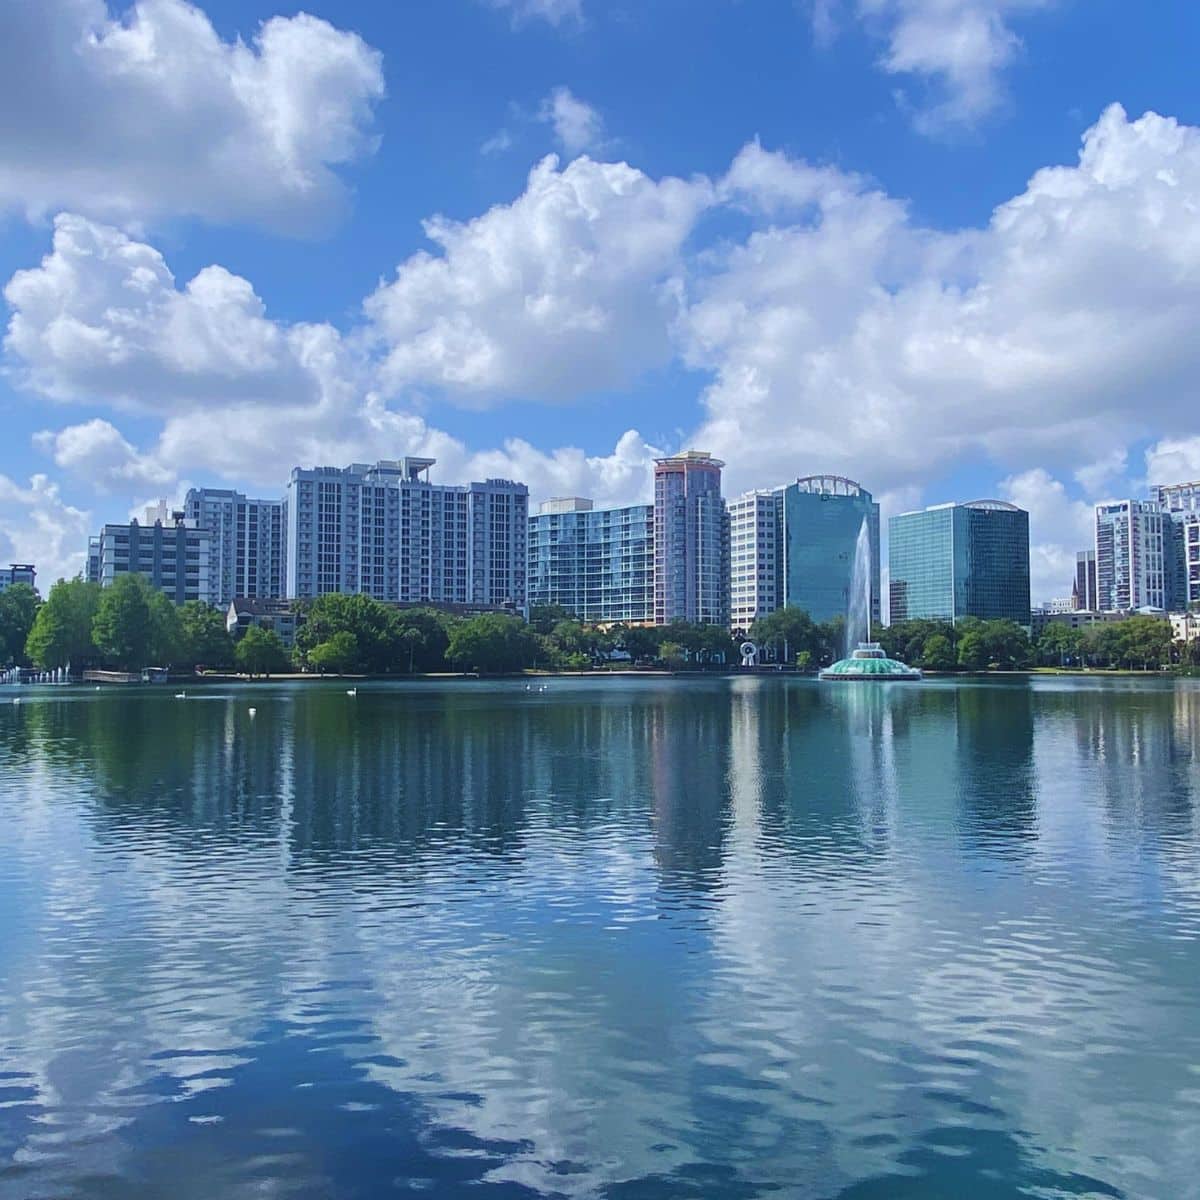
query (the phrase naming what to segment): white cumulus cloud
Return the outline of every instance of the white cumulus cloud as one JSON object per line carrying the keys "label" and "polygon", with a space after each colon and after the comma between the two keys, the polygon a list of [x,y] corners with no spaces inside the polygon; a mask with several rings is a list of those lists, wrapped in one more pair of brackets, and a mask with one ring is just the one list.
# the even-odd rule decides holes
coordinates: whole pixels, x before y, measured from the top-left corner
{"label": "white cumulus cloud", "polygon": [[543,100],[539,108],[538,119],[552,127],[557,140],[568,156],[575,156],[586,150],[596,150],[602,147],[605,140],[604,122],[599,112],[591,105],[577,97],[564,85],[553,89]]}
{"label": "white cumulus cloud", "polygon": [[358,37],[307,14],[269,19],[249,43],[222,41],[204,12],[184,0],[140,0],[118,17],[104,0],[20,0],[0,6],[0,205],[36,215],[64,207],[120,222],[182,213],[213,221],[249,222],[290,232],[307,230],[334,217],[345,200],[345,187],[335,170],[373,150],[372,109],[384,93],[381,56]]}
{"label": "white cumulus cloud", "polygon": [[1002,104],[1005,95],[1003,74],[1019,57],[1022,43],[1013,26],[1014,19],[1056,5],[1059,0],[843,0],[812,0],[811,9],[815,35],[820,43],[830,42],[845,11],[885,45],[878,64],[887,73],[917,82],[916,91],[904,91],[899,98],[911,112],[917,128],[928,135],[957,127],[974,125]]}
{"label": "white cumulus cloud", "polygon": [[34,564],[38,572],[38,588],[44,596],[50,585],[59,578],[71,578],[85,568],[87,539],[91,531],[88,513],[67,503],[62,499],[58,485],[43,474],[34,474],[26,486],[6,476],[0,474],[0,527],[4,535],[3,549],[9,560]]}
{"label": "white cumulus cloud", "polygon": [[441,252],[416,254],[366,301],[365,309],[385,350],[381,381],[389,390],[426,385],[464,403],[483,403],[511,396],[553,400],[625,385],[644,369],[668,362],[672,352],[669,329],[678,312],[681,252],[699,214],[713,199],[708,181],[667,178],[657,182],[629,165],[579,158],[564,168],[551,155],[534,167],[522,196],[465,223],[436,218],[426,223],[426,233]]}

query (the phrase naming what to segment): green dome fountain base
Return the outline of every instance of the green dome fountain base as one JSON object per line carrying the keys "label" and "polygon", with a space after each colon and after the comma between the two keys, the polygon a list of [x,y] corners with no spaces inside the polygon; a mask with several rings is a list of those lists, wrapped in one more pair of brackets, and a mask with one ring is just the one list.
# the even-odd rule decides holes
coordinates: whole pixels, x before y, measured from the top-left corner
{"label": "green dome fountain base", "polygon": [[838,661],[819,673],[819,679],[829,681],[860,681],[869,682],[916,681],[922,678],[921,671],[896,660],[888,658],[879,643],[859,643],[858,648],[847,658]]}

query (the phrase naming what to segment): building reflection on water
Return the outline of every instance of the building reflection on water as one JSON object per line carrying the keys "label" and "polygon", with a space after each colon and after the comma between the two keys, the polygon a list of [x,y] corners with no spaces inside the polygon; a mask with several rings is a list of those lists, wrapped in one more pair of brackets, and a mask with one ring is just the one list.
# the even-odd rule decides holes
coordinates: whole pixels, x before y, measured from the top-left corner
{"label": "building reflection on water", "polygon": [[[1037,682],[824,688],[803,680],[745,680],[572,684],[360,689],[274,687],[172,700],[65,693],[0,713],[0,767],[12,784],[0,810],[11,836],[0,857],[8,903],[0,1043],[27,1098],[0,1115],[0,1152],[33,1178],[167,1181],[166,1145],[228,1195],[256,1195],[267,1185],[243,1166],[276,1153],[254,1107],[271,1093],[292,1136],[278,1166],[295,1189],[369,1195],[403,1171],[448,1195],[485,1181],[524,1194],[590,1195],[629,1180],[659,1180],[662,1195],[751,1195],[784,1178],[799,1196],[829,1197],[867,1177],[899,1180],[911,1163],[968,1191],[984,1159],[1050,1194],[1123,1162],[1121,1184],[1130,1194],[1156,1194],[1145,1164],[1184,1180],[1200,1169],[1180,1132],[1200,1115],[1188,1063],[1200,1060],[1194,1010],[1200,936],[1200,835],[1195,804],[1198,691],[1189,686],[1122,689]],[[363,1166],[357,1191],[343,1187],[347,1145],[392,1164],[387,1178]],[[1106,1084],[1086,1063],[1095,1045],[1127,1047]],[[241,1127],[237,1147],[200,1137],[221,1124]],[[936,1138],[962,1131],[953,1168]],[[1164,1088],[1175,1115],[1144,1117]],[[86,1153],[60,1131],[86,1131]],[[62,1158],[64,1139],[87,1171]],[[1127,1107],[1112,1117],[1113,1086]]]}

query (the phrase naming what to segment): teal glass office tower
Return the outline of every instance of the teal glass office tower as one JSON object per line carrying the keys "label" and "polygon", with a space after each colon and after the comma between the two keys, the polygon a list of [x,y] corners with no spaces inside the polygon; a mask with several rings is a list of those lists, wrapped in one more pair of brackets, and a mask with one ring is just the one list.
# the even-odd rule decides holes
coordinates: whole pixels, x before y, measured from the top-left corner
{"label": "teal glass office tower", "polygon": [[654,508],[645,504],[595,510],[590,499],[573,497],[555,499],[542,503],[539,513],[528,518],[528,561],[527,592],[529,606],[560,605],[578,619],[598,623],[651,624],[653,617],[654,577]]}
{"label": "teal glass office tower", "polygon": [[1030,626],[1029,514],[1006,501],[982,500],[964,504],[944,504],[889,519],[890,621],[911,619],[957,620],[964,617],[1011,620],[1023,626]]}
{"label": "teal glass office tower", "polygon": [[800,479],[783,489],[782,519],[783,523],[783,604],[803,609],[818,623],[846,617],[850,609],[856,549],[865,522],[870,550],[868,579],[871,625],[876,628],[881,622],[880,567],[880,509],[870,493],[855,481],[838,476],[811,476]]}

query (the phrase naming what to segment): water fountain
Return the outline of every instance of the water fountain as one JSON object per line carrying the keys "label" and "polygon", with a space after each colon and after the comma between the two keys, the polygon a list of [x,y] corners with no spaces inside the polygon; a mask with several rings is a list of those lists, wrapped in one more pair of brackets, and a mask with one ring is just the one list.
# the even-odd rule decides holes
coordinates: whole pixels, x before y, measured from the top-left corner
{"label": "water fountain", "polygon": [[922,678],[920,670],[890,658],[879,644],[870,640],[871,584],[871,547],[868,523],[864,516],[857,538],[851,578],[845,632],[845,657],[820,672],[819,679],[831,681],[868,681],[877,682],[918,680]]}

